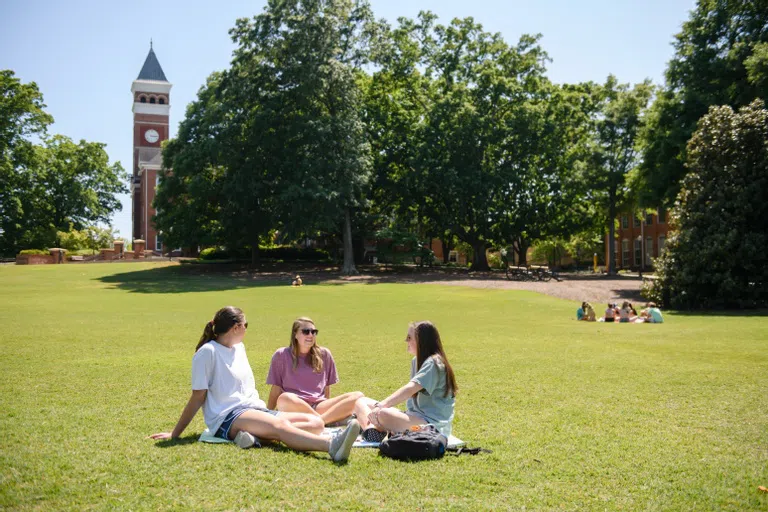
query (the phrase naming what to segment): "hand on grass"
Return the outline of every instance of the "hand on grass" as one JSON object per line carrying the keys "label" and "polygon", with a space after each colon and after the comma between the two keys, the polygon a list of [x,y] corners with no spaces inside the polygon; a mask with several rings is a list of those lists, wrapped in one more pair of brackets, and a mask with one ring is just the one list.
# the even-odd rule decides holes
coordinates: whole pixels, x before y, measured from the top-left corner
{"label": "hand on grass", "polygon": [[172,438],[172,434],[169,432],[163,432],[159,433],[155,433],[147,437],[155,440],[159,440],[168,439]]}

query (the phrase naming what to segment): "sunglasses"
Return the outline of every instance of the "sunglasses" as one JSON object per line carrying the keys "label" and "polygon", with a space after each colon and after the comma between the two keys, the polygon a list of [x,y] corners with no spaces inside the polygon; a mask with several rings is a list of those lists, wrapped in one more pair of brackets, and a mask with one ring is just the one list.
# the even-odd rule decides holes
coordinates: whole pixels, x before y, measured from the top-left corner
{"label": "sunglasses", "polygon": [[313,334],[311,335],[316,335],[320,332],[316,329],[302,328],[301,331],[304,335],[308,335]]}

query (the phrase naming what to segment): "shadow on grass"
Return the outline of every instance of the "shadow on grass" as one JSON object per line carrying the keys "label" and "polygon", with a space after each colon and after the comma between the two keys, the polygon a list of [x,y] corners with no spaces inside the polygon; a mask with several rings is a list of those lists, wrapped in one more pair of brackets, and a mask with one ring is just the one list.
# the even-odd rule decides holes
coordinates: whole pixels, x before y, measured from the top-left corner
{"label": "shadow on grass", "polygon": [[268,286],[283,286],[290,285],[292,277],[291,273],[272,273],[268,275],[261,275],[238,265],[180,265],[117,273],[97,278],[98,281],[111,285],[115,288],[136,293],[179,293],[228,290]]}
{"label": "shadow on grass", "polygon": [[178,446],[188,445],[194,443],[198,441],[199,435],[190,435],[183,437],[175,439],[167,439],[156,442],[155,446],[159,448],[166,448]]}
{"label": "shadow on grass", "polygon": [[676,316],[703,317],[768,317],[768,309],[762,308],[764,309],[740,310],[684,310],[674,311]]}
{"label": "shadow on grass", "polygon": [[300,274],[305,285],[321,284],[330,285],[341,285],[351,283],[369,284],[392,283],[414,283],[461,279],[504,279],[504,274],[469,273],[464,269],[422,269],[415,267],[358,267],[361,276],[342,276],[339,267],[331,265],[299,263],[266,264],[257,268],[236,264],[184,264],[117,273],[97,278],[98,281],[111,285],[115,288],[136,293],[178,293],[228,290],[272,286],[289,286],[296,275]]}

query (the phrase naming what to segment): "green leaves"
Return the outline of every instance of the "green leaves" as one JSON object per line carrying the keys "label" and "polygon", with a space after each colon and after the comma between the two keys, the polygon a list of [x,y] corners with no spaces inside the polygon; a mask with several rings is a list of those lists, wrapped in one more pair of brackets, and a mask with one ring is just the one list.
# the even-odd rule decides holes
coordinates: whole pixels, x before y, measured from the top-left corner
{"label": "green leaves", "polygon": [[659,280],[651,291],[653,297],[679,309],[693,309],[719,307],[764,307],[768,302],[768,192],[768,111],[762,101],[757,100],[735,113],[730,107],[711,107],[709,113],[702,118],[688,146],[689,169],[672,213],[672,221],[677,229],[668,239],[664,252],[657,262]]}
{"label": "green leaves", "polygon": [[[9,69],[0,72],[0,209],[0,254],[12,255],[24,248],[47,248],[56,244],[56,231],[68,231],[72,225],[77,229],[96,223],[109,223],[112,213],[122,207],[115,195],[128,191],[125,185],[128,177],[119,162],[111,164],[103,144],[84,141],[77,143],[66,137],[59,135],[44,137],[48,125],[53,119],[45,112],[42,95],[34,83],[22,84]],[[32,144],[27,138],[34,134],[43,135],[42,145]]]}

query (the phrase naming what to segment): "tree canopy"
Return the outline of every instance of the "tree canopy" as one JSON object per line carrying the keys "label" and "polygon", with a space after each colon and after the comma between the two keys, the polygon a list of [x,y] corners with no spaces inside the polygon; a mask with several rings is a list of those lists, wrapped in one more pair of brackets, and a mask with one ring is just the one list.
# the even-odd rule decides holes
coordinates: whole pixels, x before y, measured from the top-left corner
{"label": "tree canopy", "polygon": [[666,86],[653,104],[643,136],[644,152],[636,189],[642,202],[648,206],[671,205],[677,196],[682,178],[686,173],[687,143],[696,128],[697,122],[712,106],[727,105],[736,108],[750,104],[756,98],[768,100],[768,12],[765,1],[735,0],[699,0],[689,19],[674,40],[675,53],[666,70]]}
{"label": "tree canopy", "polygon": [[[118,161],[111,164],[103,144],[81,140],[78,144],[63,135],[46,136],[48,126],[54,121],[46,112],[42,94],[34,83],[22,84],[9,69],[0,72],[0,209],[0,254],[12,255],[25,248],[42,248],[54,246],[57,241],[56,232],[82,228],[97,223],[109,223],[112,214],[121,208],[116,194],[127,192],[127,175]],[[42,137],[41,143],[35,144],[30,139],[31,135]]]}
{"label": "tree canopy", "polygon": [[677,227],[668,238],[665,251],[657,261],[658,278],[651,292],[657,300],[677,309],[703,309],[717,307],[764,307],[768,302],[768,111],[761,99],[735,112],[730,106],[711,107],[708,114],[699,122],[698,128],[688,145],[688,173],[684,178],[678,200],[671,212],[672,223]]}

